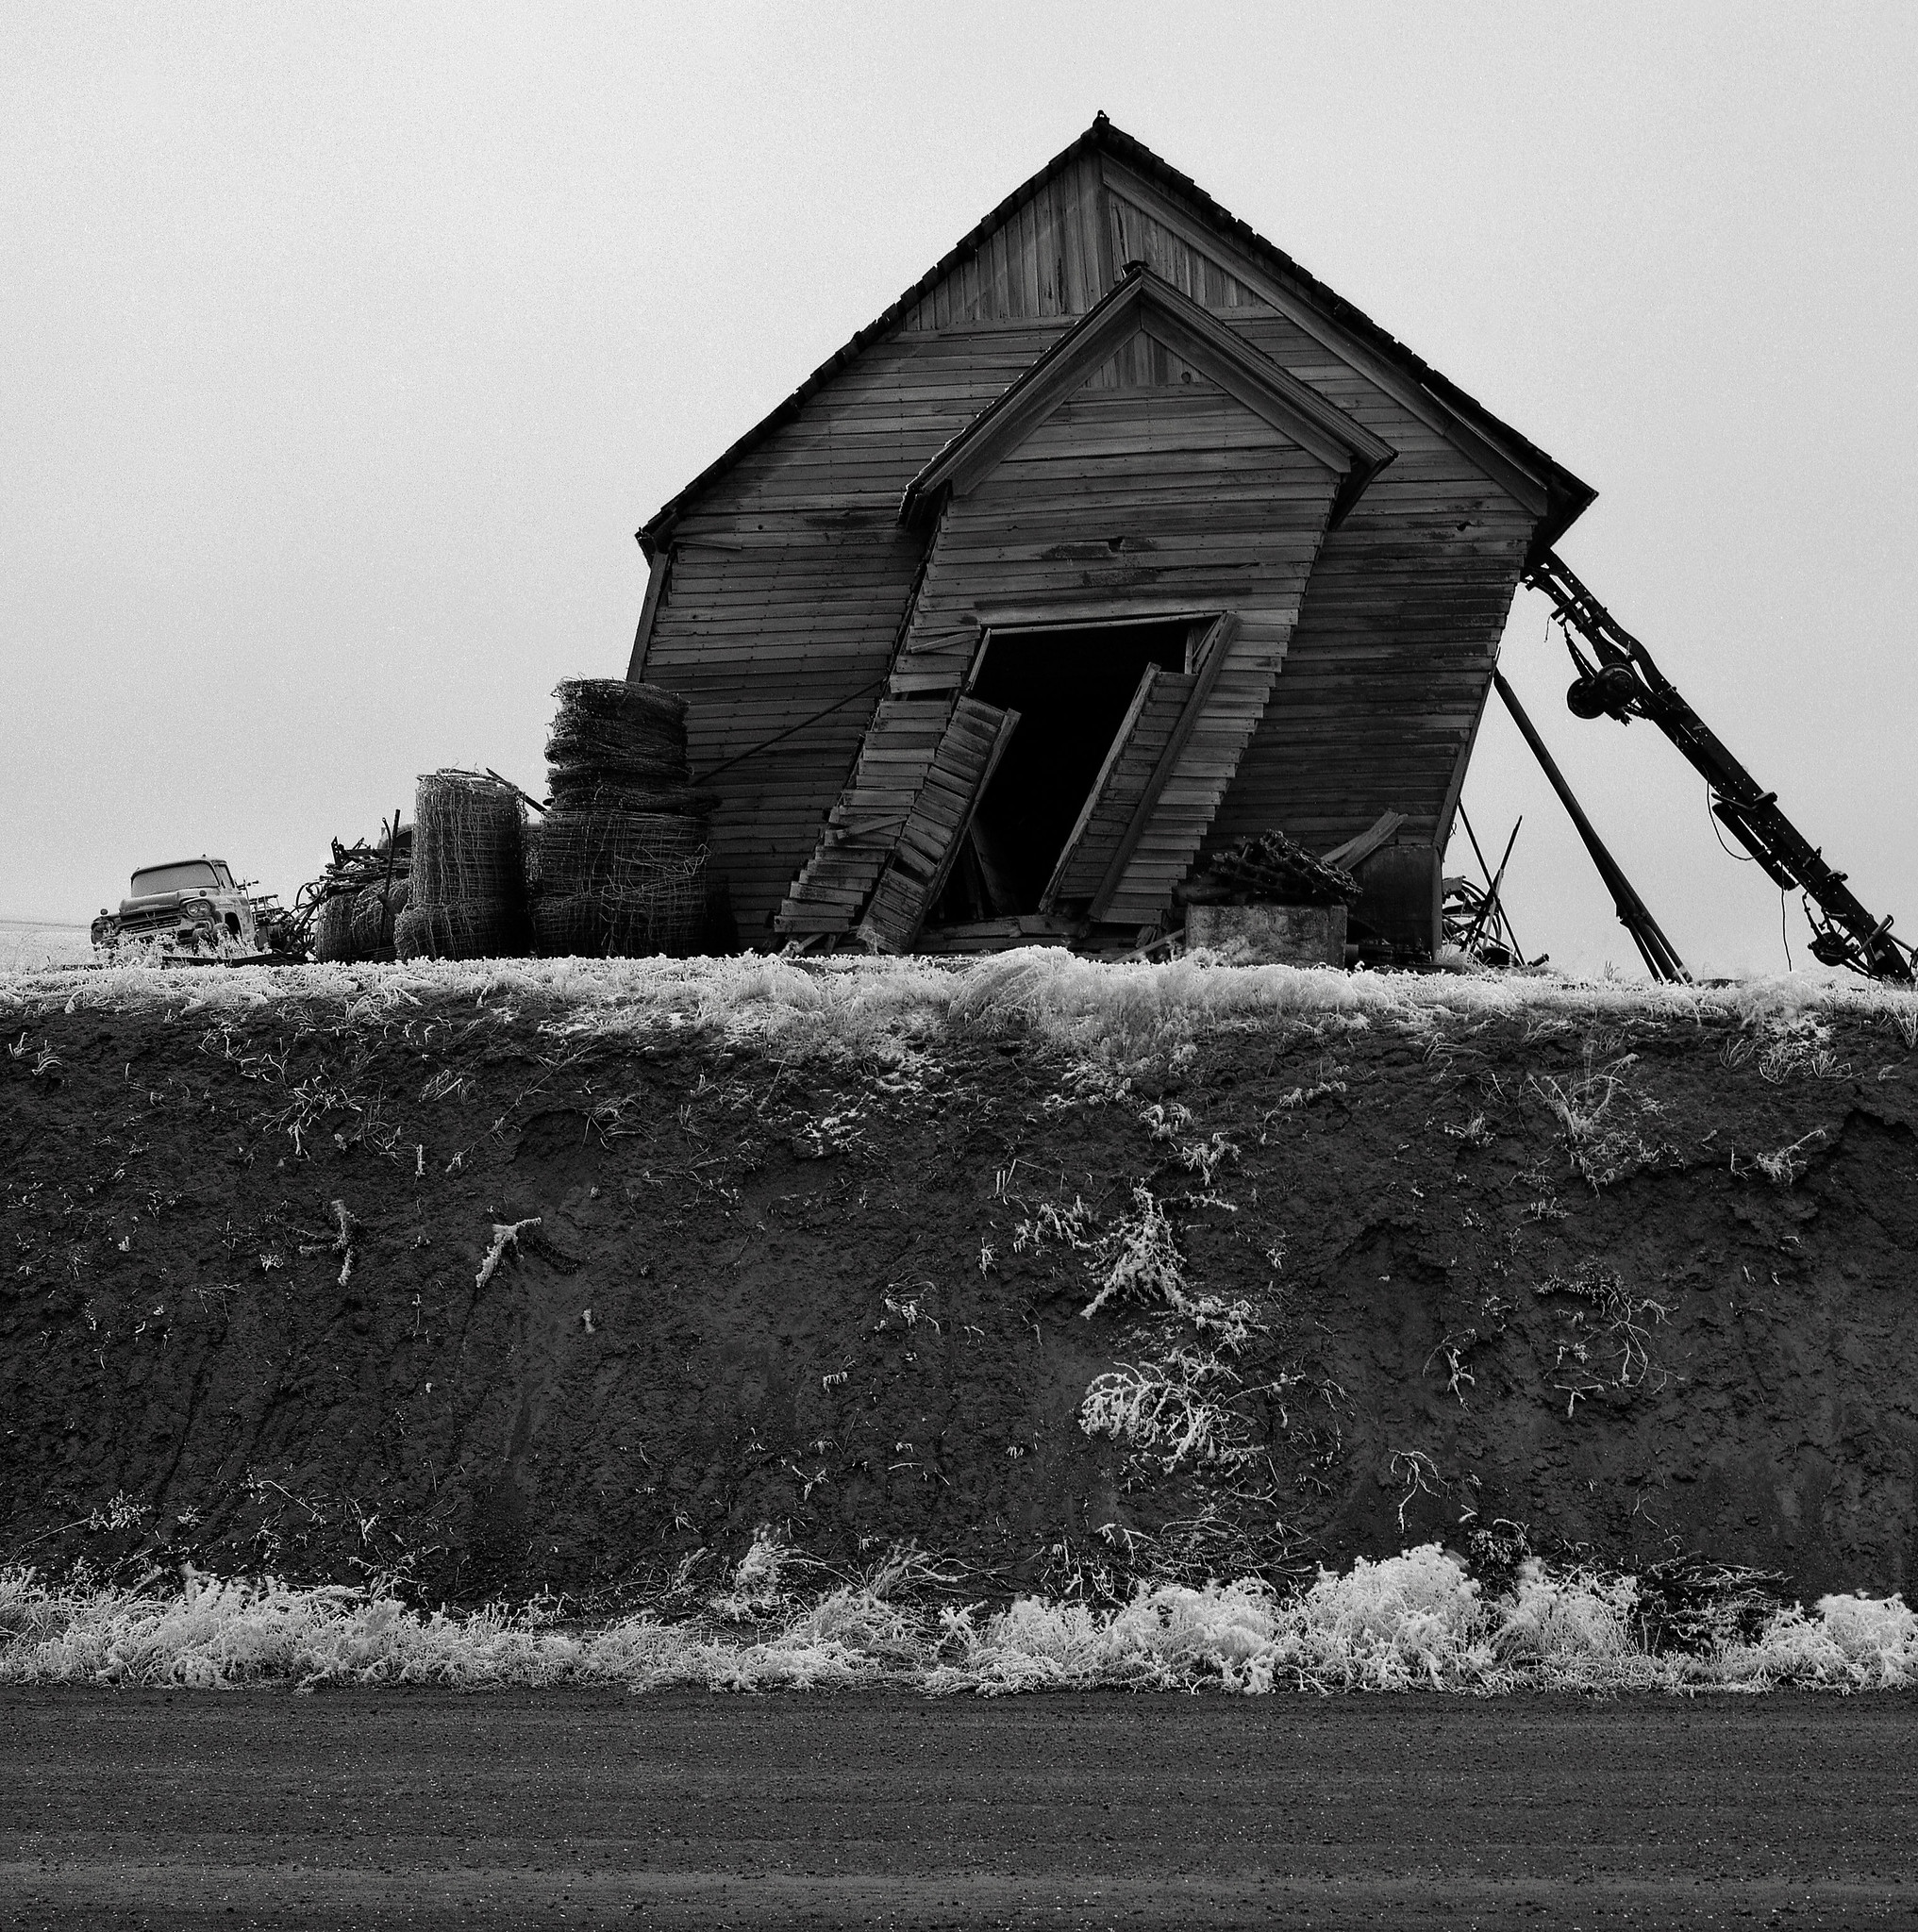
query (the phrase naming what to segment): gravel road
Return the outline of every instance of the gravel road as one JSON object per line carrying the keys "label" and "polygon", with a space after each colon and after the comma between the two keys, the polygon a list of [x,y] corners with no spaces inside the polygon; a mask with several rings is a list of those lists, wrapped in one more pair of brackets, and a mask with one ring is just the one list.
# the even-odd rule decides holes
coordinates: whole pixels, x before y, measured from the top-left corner
{"label": "gravel road", "polygon": [[1659,1700],[1067,1697],[933,1703],[899,1696],[749,1698],[391,1691],[342,1694],[0,1692],[0,1927],[726,1926],[1450,1926],[1918,1924],[1918,1697]]}

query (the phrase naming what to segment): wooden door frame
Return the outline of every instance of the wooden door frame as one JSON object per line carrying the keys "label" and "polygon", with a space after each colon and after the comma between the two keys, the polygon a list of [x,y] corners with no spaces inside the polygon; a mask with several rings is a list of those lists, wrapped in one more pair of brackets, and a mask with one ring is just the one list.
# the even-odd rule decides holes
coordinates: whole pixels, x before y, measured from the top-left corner
{"label": "wooden door frame", "polygon": [[988,649],[995,634],[1006,636],[1186,625],[1186,671],[1195,669],[1195,654],[1222,619],[1234,614],[1215,608],[1205,609],[1112,615],[1096,613],[1065,617],[1053,616],[1040,621],[1018,619],[1001,622],[987,618],[978,620],[978,637],[959,688],[959,695],[972,695],[986,660]]}

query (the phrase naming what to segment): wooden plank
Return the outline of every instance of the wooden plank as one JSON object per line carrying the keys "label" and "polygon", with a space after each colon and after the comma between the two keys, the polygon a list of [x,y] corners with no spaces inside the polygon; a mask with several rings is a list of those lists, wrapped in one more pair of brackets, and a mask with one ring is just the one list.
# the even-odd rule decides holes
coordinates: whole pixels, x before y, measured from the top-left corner
{"label": "wooden plank", "polygon": [[1325,863],[1350,871],[1385,844],[1407,821],[1407,814],[1387,810],[1364,832],[1321,855]]}
{"label": "wooden plank", "polygon": [[[942,743],[935,764],[942,778],[965,792],[962,808],[950,821],[926,817],[916,804],[901,841],[876,889],[859,931],[861,939],[887,951],[899,952],[909,946],[926,912],[941,891],[975,809],[1020,721],[1018,712],[999,709],[964,697],[955,706],[955,728]],[[909,843],[926,856],[928,862],[917,867],[904,862]],[[974,735],[982,724],[991,730],[991,738],[982,747]]]}
{"label": "wooden plank", "polygon": [[659,608],[665,592],[672,561],[672,549],[668,546],[656,551],[650,561],[648,578],[629,661],[628,681],[640,681],[644,677],[647,656]]}

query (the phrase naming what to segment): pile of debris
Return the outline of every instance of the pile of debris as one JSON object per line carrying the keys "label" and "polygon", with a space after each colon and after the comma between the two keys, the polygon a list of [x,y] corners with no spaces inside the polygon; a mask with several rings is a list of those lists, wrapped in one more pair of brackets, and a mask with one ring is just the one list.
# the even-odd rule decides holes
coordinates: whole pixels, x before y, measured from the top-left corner
{"label": "pile of debris", "polygon": [[546,956],[683,956],[697,950],[706,924],[708,818],[717,799],[692,786],[687,750],[685,700],[656,686],[617,679],[575,679],[556,687],[559,708],[547,743],[551,805],[526,840],[526,878],[535,951]]}
{"label": "pile of debris", "polygon": [[301,888],[292,917],[298,941],[318,961],[342,963],[393,958],[396,923],[410,905],[413,829],[401,824],[397,810],[391,824],[383,824],[377,845],[359,841],[346,847],[336,838],[331,842],[332,858],[319,877]]}
{"label": "pile of debris", "polygon": [[1180,896],[1189,905],[1275,905],[1312,907],[1351,906],[1362,895],[1359,879],[1340,866],[1316,857],[1280,830],[1272,829],[1254,837],[1243,838],[1213,855],[1202,873],[1183,889]]}
{"label": "pile of debris", "polygon": [[1342,967],[1346,963],[1348,910],[1363,891],[1357,878],[1332,858],[1318,858],[1276,828],[1235,841],[1218,851],[1176,895],[1185,907],[1184,941],[1188,947],[1211,949],[1249,963],[1280,963]]}

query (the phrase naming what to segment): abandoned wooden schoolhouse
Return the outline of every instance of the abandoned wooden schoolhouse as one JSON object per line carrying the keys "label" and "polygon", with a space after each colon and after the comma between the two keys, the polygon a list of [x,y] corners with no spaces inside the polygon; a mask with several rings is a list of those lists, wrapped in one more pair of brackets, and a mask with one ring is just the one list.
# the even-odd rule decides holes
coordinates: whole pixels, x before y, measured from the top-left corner
{"label": "abandoned wooden schoolhouse", "polygon": [[1437,946],[1443,855],[1517,581],[1592,500],[1592,491],[1103,116],[640,530],[651,572],[628,675],[684,695],[697,781],[721,794],[709,841],[719,914],[745,946],[861,941],[890,950],[968,950],[1044,941],[1121,951],[1177,924],[1186,887],[1225,846],[1270,829],[1346,864],[1359,886],[1353,930],[1412,953]]}

